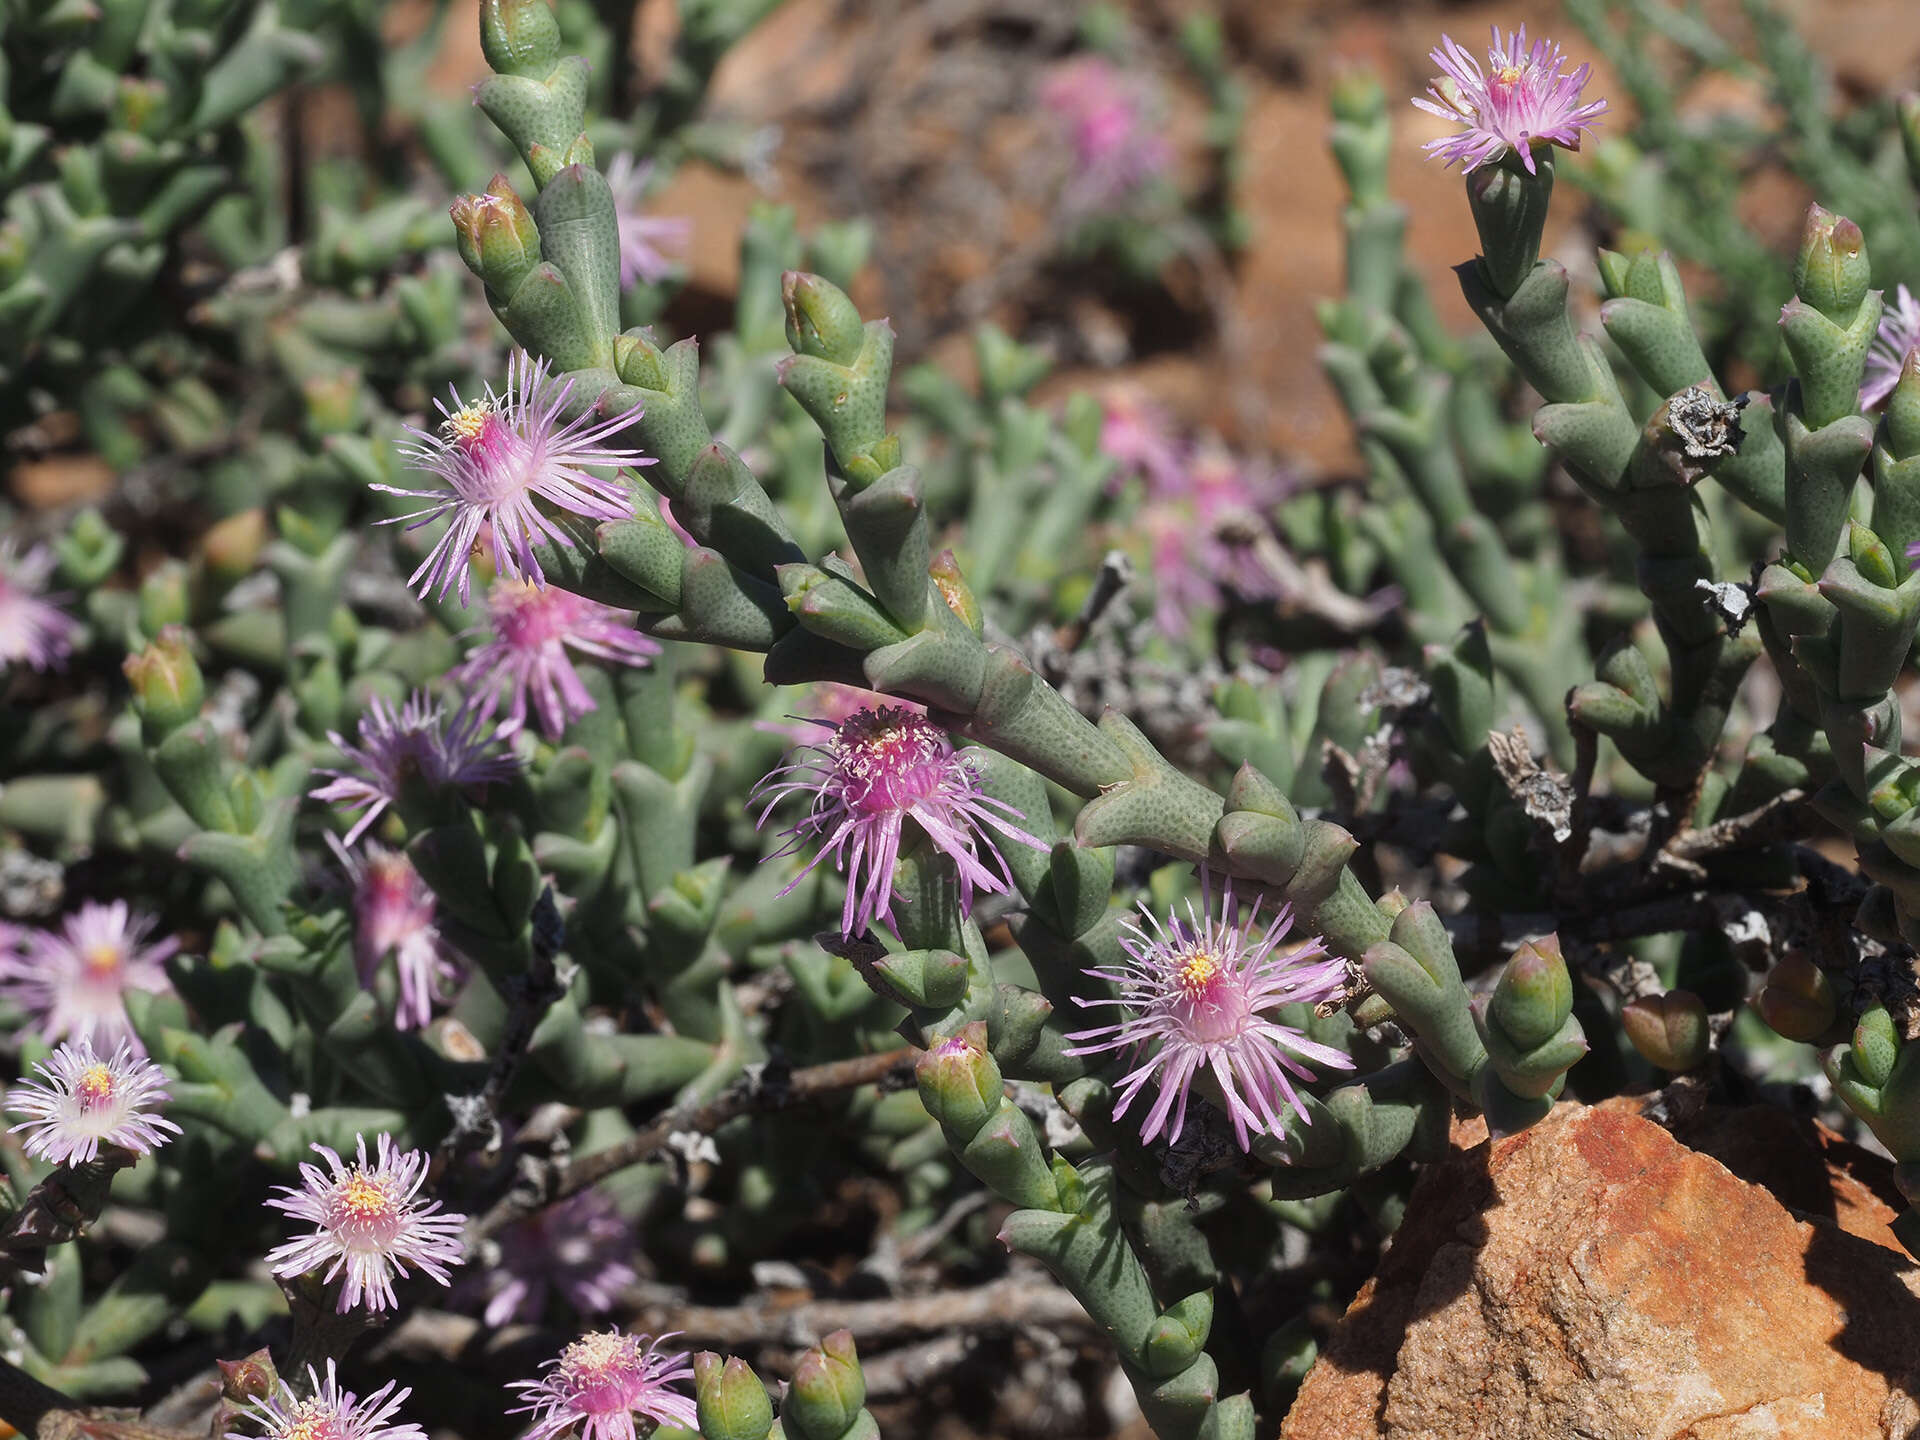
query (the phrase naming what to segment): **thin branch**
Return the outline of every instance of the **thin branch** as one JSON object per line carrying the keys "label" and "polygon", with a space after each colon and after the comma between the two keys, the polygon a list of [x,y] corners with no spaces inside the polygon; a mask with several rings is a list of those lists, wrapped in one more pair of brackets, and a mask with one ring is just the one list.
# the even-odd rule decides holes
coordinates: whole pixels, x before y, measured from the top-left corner
{"label": "thin branch", "polygon": [[1095,1330],[1094,1323],[1069,1291],[1048,1279],[1012,1277],[971,1288],[914,1296],[862,1301],[810,1300],[785,1305],[763,1297],[734,1307],[686,1306],[676,1292],[660,1287],[635,1287],[625,1297],[638,1303],[636,1322],[641,1328],[677,1330],[689,1339],[727,1347],[755,1344],[812,1345],[835,1330],[849,1329],[864,1342],[890,1336],[934,1335],[1027,1328]]}
{"label": "thin branch", "polygon": [[911,1046],[824,1064],[796,1071],[745,1079],[711,1101],[696,1107],[675,1107],[647,1128],[619,1143],[569,1162],[543,1195],[518,1187],[493,1206],[470,1230],[469,1243],[478,1243],[533,1211],[566,1198],[623,1169],[646,1161],[667,1147],[673,1135],[689,1132],[707,1135],[738,1116],[777,1110],[868,1084],[882,1083],[907,1076],[919,1051]]}

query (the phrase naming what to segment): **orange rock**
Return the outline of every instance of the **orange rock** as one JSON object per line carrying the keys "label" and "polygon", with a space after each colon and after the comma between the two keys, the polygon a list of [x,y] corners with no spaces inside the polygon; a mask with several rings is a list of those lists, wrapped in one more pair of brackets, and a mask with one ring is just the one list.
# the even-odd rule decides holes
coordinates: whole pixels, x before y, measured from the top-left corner
{"label": "orange rock", "polygon": [[1393,1246],[1336,1331],[1283,1426],[1283,1440],[1479,1440],[1648,1440],[1850,1440],[1911,1436],[1920,1424],[1920,1271],[1888,1242],[1884,1163],[1792,1117],[1762,1110],[1706,1113],[1683,1128],[1698,1150],[1618,1102],[1594,1108],[1564,1105],[1532,1131],[1457,1152],[1423,1176]]}

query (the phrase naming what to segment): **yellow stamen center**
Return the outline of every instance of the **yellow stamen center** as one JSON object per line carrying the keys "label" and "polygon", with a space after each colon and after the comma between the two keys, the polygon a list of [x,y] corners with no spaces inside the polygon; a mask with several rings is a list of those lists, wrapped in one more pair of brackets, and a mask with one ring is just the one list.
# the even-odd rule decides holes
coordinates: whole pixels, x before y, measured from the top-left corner
{"label": "yellow stamen center", "polygon": [[78,1076],[73,1087],[73,1095],[89,1106],[99,1105],[112,1097],[113,1090],[113,1075],[105,1064],[96,1064],[89,1067]]}
{"label": "yellow stamen center", "polygon": [[568,1346],[565,1357],[565,1369],[577,1376],[592,1376],[608,1370],[627,1353],[627,1338],[617,1333],[593,1333]]}
{"label": "yellow stamen center", "polygon": [[303,1402],[290,1413],[288,1426],[283,1433],[284,1440],[336,1440],[338,1433],[333,1416],[324,1413],[312,1402]]}
{"label": "yellow stamen center", "polygon": [[443,433],[450,439],[463,444],[470,445],[478,441],[484,432],[492,411],[490,406],[482,404],[465,408],[448,417],[442,427]]}
{"label": "yellow stamen center", "polygon": [[1209,951],[1197,949],[1186,953],[1177,961],[1173,977],[1176,985],[1189,996],[1197,995],[1206,990],[1220,973],[1222,968],[1218,959]]}
{"label": "yellow stamen center", "polygon": [[1506,87],[1510,87],[1519,83],[1524,75],[1523,67],[1512,65],[1507,65],[1495,71],[1492,77],[1493,83]]}
{"label": "yellow stamen center", "polygon": [[81,956],[84,967],[91,978],[103,979],[115,975],[121,967],[122,956],[119,947],[109,943],[101,942],[87,948]]}
{"label": "yellow stamen center", "polygon": [[351,1216],[361,1219],[381,1218],[393,1214],[395,1206],[386,1186],[356,1169],[341,1185],[338,1198],[341,1205]]}

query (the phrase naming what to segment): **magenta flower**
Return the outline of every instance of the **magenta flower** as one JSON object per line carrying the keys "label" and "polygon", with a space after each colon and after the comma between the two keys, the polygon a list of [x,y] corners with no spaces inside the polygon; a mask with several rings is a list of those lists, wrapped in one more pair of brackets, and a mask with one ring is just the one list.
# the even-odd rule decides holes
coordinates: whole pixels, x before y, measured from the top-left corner
{"label": "magenta flower", "polygon": [[824,726],[836,729],[858,711],[891,704],[918,714],[924,714],[923,707],[911,701],[895,700],[877,692],[831,681],[813,683],[807,686],[796,706],[800,713],[788,715],[784,720],[755,720],[753,727],[756,731],[786,737],[792,745],[806,744]]}
{"label": "magenta flower", "polygon": [[352,845],[398,798],[403,779],[415,773],[431,786],[443,788],[486,784],[510,779],[518,765],[510,755],[488,753],[498,734],[488,723],[492,704],[470,696],[450,715],[423,691],[417,691],[398,709],[376,695],[358,723],[358,745],[350,745],[336,732],[328,732],[328,739],[356,767],[352,772],[321,768],[318,773],[333,777],[329,783],[309,791],[309,797],[365,811],[348,832],[345,843]]}
{"label": "magenta flower", "polygon": [[673,262],[668,255],[683,256],[691,236],[693,222],[685,217],[648,216],[642,208],[654,167],[650,159],[637,162],[630,152],[619,153],[609,161],[605,176],[614,195],[621,264],[620,283],[623,290],[640,280],[654,284],[671,272]]}
{"label": "magenta flower", "polygon": [[422,1028],[430,1022],[435,1006],[464,975],[436,926],[436,899],[407,856],[369,840],[362,856],[352,853],[330,831],[324,838],[354,884],[355,966],[362,988],[373,990],[381,963],[392,956],[400,991],[393,1022],[400,1029]]}
{"label": "magenta flower", "polygon": [[1163,633],[1177,638],[1189,632],[1196,617],[1221,611],[1229,589],[1245,599],[1281,599],[1282,589],[1270,567],[1262,563],[1256,549],[1262,538],[1273,539],[1268,516],[1293,486],[1292,478],[1281,472],[1245,465],[1218,447],[1202,447],[1180,471],[1177,490],[1162,492],[1140,511],[1137,522],[1148,542],[1156,596],[1156,623]]}
{"label": "magenta flower", "polygon": [[1559,46],[1543,39],[1529,46],[1525,26],[1503,38],[1499,27],[1493,26],[1486,73],[1470,52],[1446,35],[1430,57],[1443,73],[1430,83],[1427,98],[1415,97],[1413,105],[1463,128],[1458,133],[1425,143],[1425,151],[1470,171],[1516,151],[1530,174],[1536,171],[1534,150],[1551,144],[1578,151],[1582,136],[1607,109],[1606,100],[1583,101],[1580,95],[1591,72],[1590,64],[1564,74],[1565,57]]}
{"label": "magenta flower", "polygon": [[19,950],[0,949],[0,989],[36,1019],[41,1033],[50,1043],[72,1038],[101,1047],[124,1040],[136,1055],[146,1052],[129,1024],[124,999],[126,990],[164,992],[170,988],[162,963],[179,949],[175,938],[145,943],[156,923],[153,917],[134,913],[122,900],[104,904],[89,900],[65,918],[59,931],[30,932]]}
{"label": "magenta flower", "polygon": [[513,1224],[499,1235],[499,1263],[462,1288],[487,1296],[483,1319],[490,1328],[516,1321],[537,1322],[545,1312],[549,1293],[555,1289],[578,1315],[601,1315],[613,1309],[621,1292],[639,1279],[628,1260],[636,1246],[635,1231],[606,1194],[590,1188]]}
{"label": "magenta flower", "polygon": [[511,1384],[530,1403],[508,1410],[510,1414],[530,1413],[534,1416],[524,1440],[556,1440],[571,1433],[578,1440],[637,1440],[636,1414],[658,1423],[693,1428],[698,1424],[695,1400],[668,1388],[674,1382],[692,1380],[693,1370],[684,1354],[659,1351],[660,1340],[611,1331],[590,1334],[568,1345],[557,1358],[546,1363],[542,1377]]}
{"label": "magenta flower", "polygon": [[503,394],[488,388],[481,399],[469,405],[454,391],[452,408],[435,401],[445,420],[436,435],[409,427],[418,440],[402,448],[414,468],[437,476],[445,488],[414,490],[375,484],[376,490],[428,502],[421,510],[380,523],[405,523],[410,530],[447,516],[449,524],[409,579],[424,599],[436,591],[444,598],[457,580],[461,603],[470,600],[471,580],[468,558],[481,542],[482,525],[491,525],[491,554],[498,574],[545,583],[533,546],[547,541],[571,547],[573,538],[540,508],[539,501],[595,521],[622,520],[632,516],[632,498],[624,482],[589,474],[589,467],[615,468],[653,463],[636,452],[608,444],[638,417],[638,406],[604,419],[590,411],[572,420],[562,420],[575,381],[549,377],[546,363],[515,350]]}
{"label": "magenta flower", "polygon": [[556,588],[542,588],[512,579],[495,581],[488,595],[491,639],[475,649],[452,675],[456,683],[490,699],[506,688],[511,696],[507,728],[515,732],[525,723],[530,701],[548,741],[558,741],[569,723],[596,707],[576,670],[569,650],[610,663],[641,668],[663,649],[659,643],[634,628],[632,615]]}
{"label": "magenta flower", "polygon": [[1142,1127],[1142,1140],[1151,1141],[1170,1125],[1169,1140],[1180,1139],[1194,1078],[1209,1073],[1243,1150],[1250,1147],[1250,1133],[1280,1134],[1282,1105],[1305,1114],[1293,1080],[1315,1080],[1305,1061],[1345,1070],[1354,1063],[1343,1051],[1308,1040],[1298,1029],[1267,1017],[1267,1012],[1290,1003],[1316,1004],[1344,993],[1345,963],[1328,955],[1318,937],[1284,954],[1277,948],[1291,927],[1291,908],[1283,907],[1264,931],[1258,930],[1259,904],[1241,925],[1230,880],[1219,917],[1211,913],[1210,877],[1202,870],[1204,919],[1188,903],[1187,918],[1163,926],[1142,901],[1150,931],[1131,919],[1122,925],[1121,945],[1129,960],[1113,969],[1091,968],[1086,973],[1118,988],[1117,998],[1075,999],[1081,1006],[1118,1008],[1119,1021],[1069,1035],[1071,1056],[1123,1051],[1139,1063],[1118,1082],[1120,1099],[1113,1112],[1118,1120],[1151,1082],[1157,1088]]}
{"label": "magenta flower", "polygon": [[8,1133],[27,1132],[23,1147],[28,1155],[43,1158],[56,1167],[85,1164],[95,1159],[102,1144],[144,1155],[167,1143],[180,1127],[149,1110],[170,1097],[163,1072],[122,1040],[109,1060],[98,1059],[89,1041],[62,1045],[47,1059],[34,1067],[49,1083],[20,1082],[8,1095],[7,1109],[28,1118]]}
{"label": "magenta flower", "polygon": [[1081,55],[1054,66],[1040,86],[1040,103],[1056,120],[1068,140],[1072,169],[1063,200],[1070,211],[1086,212],[1112,209],[1168,170],[1173,154],[1153,116],[1153,106],[1143,82],[1098,55]]}
{"label": "magenta flower", "polygon": [[417,1423],[391,1423],[401,1404],[411,1393],[410,1389],[396,1389],[392,1380],[362,1401],[350,1392],[342,1392],[337,1379],[335,1361],[328,1357],[324,1383],[310,1365],[308,1372],[310,1395],[302,1399],[283,1378],[275,1394],[253,1401],[243,1413],[256,1429],[251,1433],[226,1432],[226,1440],[428,1440]]}
{"label": "magenta flower", "polygon": [[1864,380],[1859,393],[1859,404],[1863,410],[1882,406],[1891,394],[1907,364],[1920,350],[1920,303],[1905,285],[1897,286],[1896,298],[1884,310],[1867,358]]}
{"label": "magenta flower", "polygon": [[64,668],[80,624],[58,607],[43,591],[56,563],[52,550],[42,543],[20,554],[12,540],[0,541],[0,670],[22,663],[37,671]]}
{"label": "magenta flower", "polygon": [[1185,487],[1185,458],[1167,413],[1136,385],[1115,385],[1102,396],[1103,419],[1099,443],[1101,451],[1118,463],[1110,489],[1117,490],[1121,481],[1136,475],[1145,479],[1148,496],[1160,498],[1180,493]]}
{"label": "magenta flower", "polygon": [[847,936],[863,932],[876,918],[890,923],[893,882],[906,822],[911,819],[928,840],[956,864],[963,907],[970,907],[974,889],[1000,894],[1011,887],[1011,877],[988,832],[1044,851],[1044,844],[1005,817],[1019,815],[1010,805],[985,794],[967,756],[955,752],[945,733],[923,715],[896,705],[855,712],[820,743],[798,748],[799,761],[776,769],[758,783],[748,800],[765,799],[759,824],[784,797],[804,792],[813,795],[811,811],[785,833],[791,840],[774,854],[785,855],[817,840],[820,847],[788,890],[830,854],[849,877],[841,927]]}
{"label": "magenta flower", "polygon": [[357,1137],[357,1156],[351,1167],[331,1148],[317,1143],[310,1147],[327,1161],[330,1173],[303,1162],[300,1187],[280,1187],[283,1196],[264,1203],[318,1227],[312,1234],[296,1238],[265,1256],[274,1275],[295,1276],[327,1265],[323,1280],[329,1284],[344,1271],[345,1279],[336,1308],[341,1314],[364,1301],[372,1312],[396,1307],[392,1278],[396,1273],[404,1278],[412,1265],[444,1285],[451,1283],[446,1267],[463,1263],[463,1215],[440,1212],[439,1201],[420,1203],[415,1198],[425,1179],[428,1157],[424,1151],[397,1151],[390,1135],[380,1134],[375,1161],[370,1166],[363,1137]]}

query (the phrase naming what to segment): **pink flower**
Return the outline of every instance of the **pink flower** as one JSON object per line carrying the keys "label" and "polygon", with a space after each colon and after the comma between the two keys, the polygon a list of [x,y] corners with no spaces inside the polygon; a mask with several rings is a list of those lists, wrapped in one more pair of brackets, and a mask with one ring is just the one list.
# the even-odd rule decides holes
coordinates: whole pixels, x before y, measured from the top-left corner
{"label": "pink flower", "polygon": [[1418,108],[1464,128],[1458,133],[1428,142],[1423,149],[1469,171],[1501,158],[1510,150],[1519,154],[1529,173],[1536,172],[1534,151],[1550,144],[1578,151],[1582,136],[1607,109],[1606,100],[1583,102],[1580,95],[1592,69],[1585,63],[1570,74],[1564,73],[1565,57],[1559,46],[1542,39],[1528,46],[1525,26],[1503,38],[1499,27],[1493,27],[1486,74],[1470,52],[1446,35],[1430,57],[1443,73],[1430,83],[1427,97],[1412,100]]}
{"label": "pink flower", "polygon": [[752,728],[763,733],[786,736],[793,745],[806,744],[823,726],[836,728],[858,711],[892,704],[918,714],[924,713],[923,708],[913,702],[893,700],[877,692],[837,682],[816,682],[807,687],[796,708],[803,713],[786,716],[785,720],[756,720]]}
{"label": "pink flower", "polygon": [[1100,449],[1118,463],[1115,482],[1138,474],[1145,479],[1149,496],[1160,499],[1183,491],[1185,459],[1166,412],[1137,386],[1117,384],[1104,394]]}
{"label": "pink flower", "polygon": [[607,444],[638,417],[638,407],[604,419],[590,411],[571,421],[561,419],[573,389],[573,378],[550,379],[546,363],[515,350],[504,394],[488,388],[482,398],[470,405],[453,392],[453,408],[434,402],[446,419],[436,435],[409,427],[418,442],[402,447],[413,468],[438,476],[446,488],[415,490],[375,484],[375,490],[429,502],[421,510],[382,523],[407,522],[410,530],[446,516],[451,521],[409,580],[424,599],[436,591],[443,598],[457,581],[462,604],[470,599],[469,556],[480,542],[482,525],[491,525],[491,550],[497,574],[545,583],[532,547],[541,542],[572,546],[573,538],[540,508],[538,500],[596,522],[631,517],[632,498],[624,482],[595,477],[587,467],[617,467],[653,463],[636,452]]}
{"label": "pink flower", "polygon": [[588,1189],[515,1223],[499,1236],[500,1258],[496,1267],[474,1277],[475,1283],[465,1288],[487,1294],[484,1322],[494,1328],[513,1321],[536,1322],[544,1315],[550,1290],[557,1290],[577,1315],[599,1315],[614,1309],[621,1291],[639,1278],[627,1260],[636,1246],[634,1229],[602,1191]]}
{"label": "pink flower", "polygon": [[488,597],[491,639],[475,649],[452,675],[457,684],[491,698],[504,688],[512,694],[507,727],[516,731],[525,723],[530,699],[548,741],[558,741],[569,723],[596,707],[575,669],[569,650],[611,663],[641,668],[663,649],[657,641],[633,628],[632,615],[561,590],[540,588],[518,580],[502,579],[494,583]]}
{"label": "pink flower", "polygon": [[892,885],[906,822],[910,819],[934,846],[955,862],[963,907],[970,907],[974,889],[1000,894],[1011,887],[1011,878],[987,831],[1040,850],[1047,847],[1005,817],[1019,812],[984,793],[966,755],[955,753],[945,733],[923,715],[899,706],[857,711],[819,744],[799,747],[800,760],[769,773],[748,797],[765,799],[760,824],[784,797],[805,792],[814,797],[809,814],[785,833],[792,839],[775,854],[790,854],[812,841],[820,841],[817,853],[801,872],[803,877],[830,854],[849,877],[841,927],[847,936],[863,932],[876,918],[891,923]]}
{"label": "pink flower", "polygon": [[464,1215],[439,1213],[439,1201],[422,1203],[414,1199],[425,1180],[428,1157],[423,1151],[397,1151],[390,1135],[380,1134],[376,1159],[370,1166],[363,1137],[357,1137],[357,1160],[349,1167],[333,1149],[317,1143],[310,1147],[326,1160],[331,1174],[303,1162],[301,1187],[279,1187],[284,1196],[264,1202],[318,1228],[271,1251],[265,1258],[274,1275],[295,1276],[327,1265],[323,1280],[329,1284],[344,1271],[345,1279],[336,1308],[342,1314],[365,1300],[369,1311],[395,1308],[394,1274],[406,1277],[411,1264],[445,1286],[450,1283],[446,1267],[462,1263]]}
{"label": "pink flower", "polygon": [[557,1358],[546,1363],[541,1378],[512,1383],[529,1403],[507,1411],[534,1415],[524,1440],[555,1440],[573,1433],[577,1440],[637,1440],[636,1414],[658,1423],[693,1428],[699,1424],[694,1399],[667,1388],[674,1382],[691,1380],[693,1371],[684,1354],[659,1351],[660,1340],[611,1331],[589,1334],[567,1346]]}
{"label": "pink flower", "polygon": [[311,1365],[308,1370],[310,1397],[302,1399],[283,1378],[278,1382],[278,1393],[252,1402],[245,1412],[258,1433],[226,1432],[226,1440],[426,1440],[426,1434],[415,1423],[389,1424],[411,1391],[396,1388],[392,1380],[362,1401],[339,1387],[334,1359],[328,1357],[324,1383]]}
{"label": "pink flower", "polygon": [[170,988],[162,963],[179,949],[176,938],[145,944],[156,923],[153,917],[132,913],[125,902],[86,902],[63,921],[61,930],[30,933],[20,951],[0,950],[0,988],[35,1018],[44,1037],[51,1042],[74,1038],[99,1046],[125,1041],[135,1055],[145,1053],[128,1020],[123,996],[128,989],[162,993]]}
{"label": "pink flower", "polygon": [[1224,606],[1228,589],[1246,599],[1279,598],[1282,591],[1270,569],[1259,561],[1254,548],[1263,535],[1271,538],[1269,514],[1292,487],[1291,478],[1280,472],[1248,467],[1217,446],[1202,448],[1181,471],[1177,490],[1163,493],[1141,510],[1138,522],[1149,541],[1156,592],[1156,622],[1163,633],[1176,637],[1187,634],[1197,616],[1216,613]]}
{"label": "pink flower", "polygon": [[0,541],[0,670],[22,663],[37,671],[63,668],[80,625],[43,593],[56,561],[51,549],[42,543],[19,555],[12,540]]}
{"label": "pink flower", "polygon": [[89,1042],[82,1040],[78,1045],[64,1044],[35,1068],[49,1083],[44,1085],[23,1081],[8,1094],[8,1110],[30,1117],[8,1133],[28,1132],[23,1147],[28,1155],[41,1157],[57,1167],[84,1164],[95,1159],[102,1144],[144,1155],[167,1143],[180,1127],[148,1110],[169,1098],[164,1074],[122,1039],[110,1060],[100,1061]]}
{"label": "pink flower", "polygon": [[356,768],[355,772],[322,768],[318,773],[334,777],[329,783],[309,791],[309,797],[365,811],[347,833],[346,843],[351,846],[398,798],[403,779],[415,773],[429,786],[442,788],[486,784],[509,779],[518,767],[512,756],[487,753],[498,733],[487,725],[491,704],[469,696],[451,716],[423,691],[417,691],[398,710],[376,695],[358,723],[358,746],[348,744],[337,732],[328,732],[328,739]]}
{"label": "pink flower", "polygon": [[1143,82],[1096,55],[1079,55],[1052,68],[1040,87],[1040,101],[1064,130],[1071,152],[1072,171],[1064,198],[1069,211],[1096,211],[1114,208],[1168,169],[1173,153],[1154,120],[1150,101]]}
{"label": "pink flower", "polygon": [[654,284],[670,273],[673,265],[666,252],[683,255],[691,237],[692,221],[685,217],[661,217],[645,215],[642,208],[654,166],[650,159],[637,162],[631,152],[623,152],[610,159],[605,176],[614,195],[621,264],[620,283],[623,291],[639,280]]}
{"label": "pink flower", "polygon": [[324,837],[355,886],[353,899],[356,969],[362,988],[373,990],[381,963],[392,956],[400,990],[393,1021],[399,1029],[422,1028],[431,1020],[435,1004],[464,974],[437,930],[435,897],[406,855],[369,841],[362,855],[353,854],[330,832]]}
{"label": "pink flower", "polygon": [[1123,1051],[1140,1062],[1118,1082],[1120,1098],[1113,1115],[1118,1120],[1151,1082],[1157,1089],[1142,1127],[1142,1140],[1151,1141],[1171,1124],[1169,1140],[1181,1138],[1192,1083],[1203,1070],[1211,1075],[1242,1149],[1250,1148],[1249,1133],[1279,1134],[1282,1104],[1305,1114],[1293,1081],[1316,1079],[1303,1060],[1345,1070],[1354,1062],[1341,1051],[1309,1040],[1296,1028],[1267,1017],[1267,1011],[1293,1003],[1315,1004],[1344,992],[1344,962],[1328,956],[1318,937],[1284,955],[1276,949],[1291,927],[1291,910],[1284,906],[1263,932],[1258,930],[1259,904],[1242,927],[1230,880],[1218,919],[1211,914],[1210,877],[1202,870],[1204,919],[1188,904],[1187,918],[1163,926],[1142,901],[1151,932],[1132,919],[1122,925],[1121,945],[1129,960],[1113,969],[1091,968],[1086,973],[1118,988],[1117,998],[1076,999],[1083,1007],[1113,1006],[1122,1012],[1118,1022],[1071,1034],[1071,1056]]}
{"label": "pink flower", "polygon": [[1904,368],[1920,349],[1920,302],[1902,283],[1897,288],[1895,301],[1885,307],[1867,358],[1865,376],[1859,394],[1859,405],[1864,410],[1883,405],[1894,389]]}

